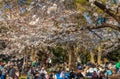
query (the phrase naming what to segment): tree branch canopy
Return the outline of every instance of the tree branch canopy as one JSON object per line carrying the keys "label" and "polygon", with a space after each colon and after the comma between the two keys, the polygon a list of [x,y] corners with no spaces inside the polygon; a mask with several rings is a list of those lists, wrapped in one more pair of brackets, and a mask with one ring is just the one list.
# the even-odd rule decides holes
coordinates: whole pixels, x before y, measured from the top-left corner
{"label": "tree branch canopy", "polygon": [[[119,23],[120,23],[120,16],[115,14],[116,12],[110,9],[107,9],[105,5],[97,1],[94,1],[94,4],[99,8],[112,17]],[[88,1],[89,0],[87,0],[87,1]]]}

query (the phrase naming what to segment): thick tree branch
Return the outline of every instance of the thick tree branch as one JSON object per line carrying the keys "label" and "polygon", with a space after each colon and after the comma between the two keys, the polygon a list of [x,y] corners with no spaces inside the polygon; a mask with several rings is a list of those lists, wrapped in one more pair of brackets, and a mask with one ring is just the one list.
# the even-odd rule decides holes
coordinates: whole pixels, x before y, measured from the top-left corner
{"label": "thick tree branch", "polygon": [[93,33],[98,37],[101,39],[103,38],[95,32],[90,29],[88,29],[89,31]]}
{"label": "thick tree branch", "polygon": [[[97,1],[94,1],[94,4],[99,8],[112,17],[118,22],[120,23],[120,16],[115,14],[116,12],[110,9],[106,8],[107,7],[103,4]],[[88,1],[90,0],[86,0]]]}
{"label": "thick tree branch", "polygon": [[107,24],[103,24],[99,26],[87,26],[88,29],[96,29],[108,27],[118,31],[120,32],[120,27],[115,25]]}

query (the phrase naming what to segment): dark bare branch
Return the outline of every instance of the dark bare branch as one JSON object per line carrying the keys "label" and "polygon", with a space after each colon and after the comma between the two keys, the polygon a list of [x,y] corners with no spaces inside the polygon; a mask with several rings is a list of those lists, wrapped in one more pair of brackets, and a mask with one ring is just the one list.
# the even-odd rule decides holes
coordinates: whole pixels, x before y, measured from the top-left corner
{"label": "dark bare branch", "polygon": [[115,25],[107,24],[103,24],[99,26],[87,26],[88,29],[95,29],[104,28],[108,27],[118,31],[120,32],[120,27]]}

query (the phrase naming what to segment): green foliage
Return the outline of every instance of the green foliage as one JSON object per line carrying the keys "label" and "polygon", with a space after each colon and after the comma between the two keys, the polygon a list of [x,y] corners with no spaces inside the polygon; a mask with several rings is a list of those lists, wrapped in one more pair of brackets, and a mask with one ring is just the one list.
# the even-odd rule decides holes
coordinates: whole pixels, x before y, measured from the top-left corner
{"label": "green foliage", "polygon": [[80,56],[82,60],[81,59],[82,64],[84,64],[88,62],[89,60],[90,62],[90,53],[89,53],[86,51],[82,52],[82,55]]}
{"label": "green foliage", "polygon": [[105,1],[107,0],[102,0],[103,3],[107,2]]}
{"label": "green foliage", "polygon": [[26,3],[29,4],[30,4],[32,0],[26,0]]}
{"label": "green foliage", "polygon": [[78,3],[83,4],[83,5],[86,4],[86,0],[75,0],[77,4]]}
{"label": "green foliage", "polygon": [[86,7],[87,3],[86,0],[75,0],[75,5],[76,3],[77,10],[82,11],[82,12],[86,10],[87,8],[86,9],[87,5]]}
{"label": "green foliage", "polygon": [[0,2],[0,8],[2,8],[2,4],[4,3]]}
{"label": "green foliage", "polygon": [[65,50],[61,47],[63,46],[58,46],[60,47],[52,48],[51,51],[54,55],[55,56],[53,60],[53,62],[61,62],[65,61],[66,58],[65,57],[67,56]]}
{"label": "green foliage", "polygon": [[54,49],[54,54],[58,57],[62,54],[59,54],[63,52],[63,49],[60,47],[57,47],[55,51]]}
{"label": "green foliage", "polygon": [[109,60],[114,61],[119,61],[120,59],[120,48],[118,48],[118,49],[111,52],[109,52],[107,56]]}
{"label": "green foliage", "polygon": [[97,9],[97,12],[100,13],[104,13],[101,9]]}

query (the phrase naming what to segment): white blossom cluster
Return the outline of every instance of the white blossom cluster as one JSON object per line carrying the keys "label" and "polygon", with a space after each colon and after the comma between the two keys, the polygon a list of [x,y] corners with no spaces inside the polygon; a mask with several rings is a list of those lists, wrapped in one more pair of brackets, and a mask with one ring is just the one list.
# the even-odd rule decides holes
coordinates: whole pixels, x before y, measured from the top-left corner
{"label": "white blossom cluster", "polygon": [[[3,20],[2,16],[0,16],[0,20],[5,22],[7,28],[8,26],[9,30],[6,34],[5,32],[5,37],[9,42],[9,43],[5,49],[0,53],[3,54],[7,54],[12,55],[10,54],[15,54],[17,55],[22,53],[26,46],[30,47],[33,46],[35,47],[40,46],[54,46],[57,44],[55,43],[64,42],[71,42],[71,41],[75,42],[79,42],[80,45],[82,45],[87,48],[92,49],[99,44],[100,40],[94,33],[95,32],[90,32],[87,30],[84,31],[80,30],[80,27],[75,27],[79,25],[78,24],[77,22],[74,22],[74,17],[72,18],[70,17],[80,13],[78,12],[73,10],[69,10],[65,9],[64,3],[63,5],[64,0],[58,0],[55,2],[50,1],[38,2],[35,6],[34,4],[33,6],[34,2],[31,2],[31,5],[26,7],[27,12],[21,15],[17,8],[15,11],[10,14],[12,15],[8,15],[8,17]],[[93,30],[100,35],[102,38],[107,39],[111,39],[116,38],[116,35],[114,35],[111,33],[113,35],[107,35],[110,33],[106,32],[106,28],[105,30],[100,29],[102,30]],[[120,37],[120,33],[118,36]],[[7,18],[9,17],[9,19]]]}

